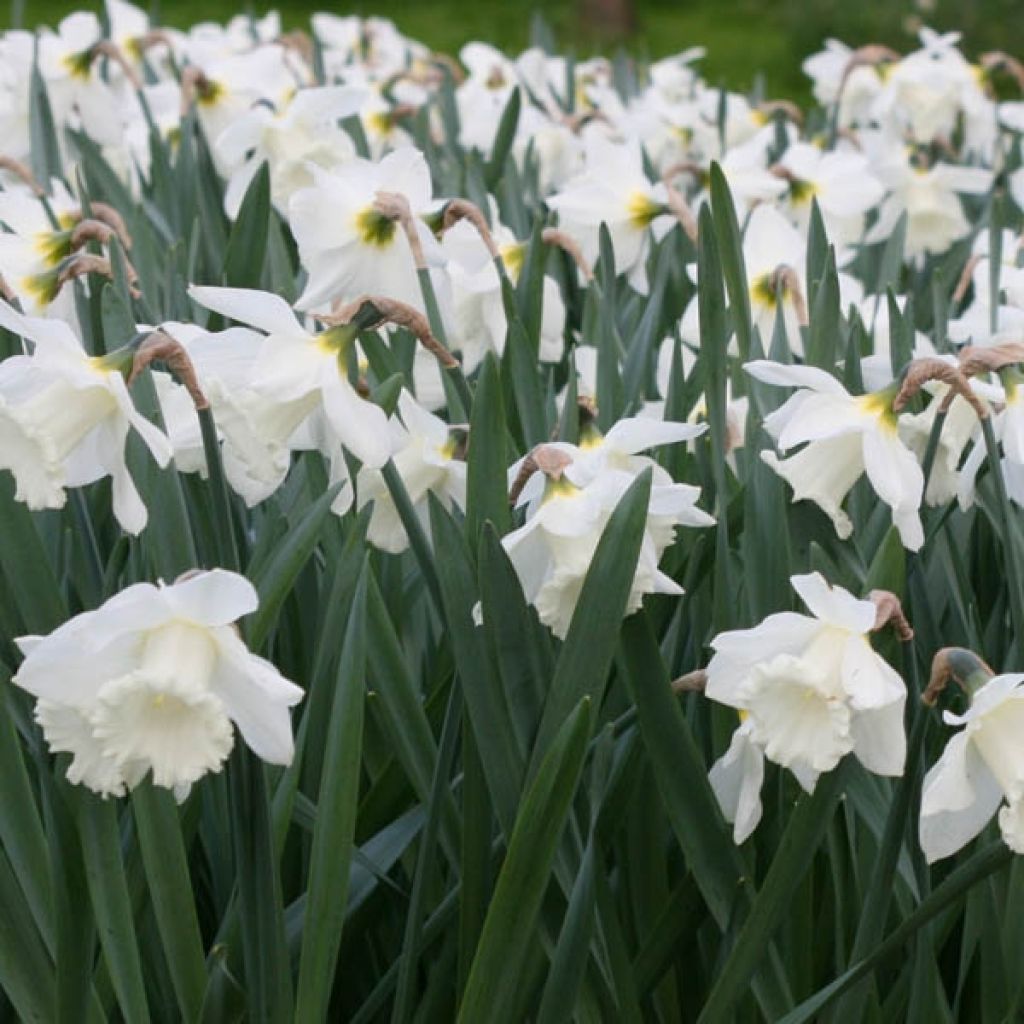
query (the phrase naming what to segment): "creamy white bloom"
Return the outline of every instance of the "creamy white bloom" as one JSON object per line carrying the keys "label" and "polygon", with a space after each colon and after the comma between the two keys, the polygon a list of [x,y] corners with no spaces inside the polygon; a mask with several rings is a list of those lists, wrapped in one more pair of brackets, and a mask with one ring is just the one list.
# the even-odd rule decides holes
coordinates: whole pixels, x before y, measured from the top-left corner
{"label": "creamy white bloom", "polygon": [[928,771],[923,783],[919,829],[921,846],[929,863],[956,853],[982,830],[1005,800],[999,819],[1005,841],[1016,853],[1024,849],[1020,801],[1024,793],[1024,690],[1024,674],[1002,674],[990,679],[974,693],[969,710],[963,716],[945,712],[943,717],[946,724],[966,727],[951,738],[938,762]]}
{"label": "creamy white bloom", "polygon": [[420,217],[434,210],[430,173],[422,153],[410,147],[388,154],[378,164],[357,158],[329,173],[310,167],[315,184],[293,193],[289,205],[289,222],[298,244],[301,261],[310,277],[297,305],[302,310],[317,310],[335,301],[347,301],[368,293],[397,299],[422,310],[424,306],[413,255],[402,227],[373,207],[378,191],[398,193],[408,201],[424,256],[431,265],[438,266],[443,262],[436,239]]}
{"label": "creamy white bloom", "polygon": [[247,189],[262,163],[267,162],[270,170],[272,200],[277,210],[285,215],[292,195],[300,189],[314,184],[310,165],[329,170],[353,158],[356,150],[348,134],[337,125],[339,121],[358,112],[367,97],[365,91],[347,86],[326,86],[300,90],[282,109],[273,110],[265,104],[256,105],[232,121],[215,141],[215,149],[221,166],[232,168],[224,199],[225,210],[232,219],[236,216]]}
{"label": "creamy white bloom", "polygon": [[191,286],[189,296],[207,308],[264,332],[248,381],[248,389],[262,400],[248,403],[247,414],[260,423],[259,430],[268,446],[301,446],[292,440],[301,424],[311,431],[303,446],[318,449],[331,464],[331,482],[346,481],[334,507],[340,514],[351,504],[352,497],[342,445],[369,468],[379,468],[390,458],[392,441],[384,411],[359,395],[348,379],[346,356],[355,339],[355,328],[345,326],[314,334],[302,327],[288,303],[276,295],[256,290]]}
{"label": "creamy white bloom", "polygon": [[[429,521],[428,495],[433,492],[446,507],[464,509],[466,502],[466,464],[460,456],[460,448],[464,447],[464,430],[454,430],[446,423],[423,408],[407,391],[402,390],[398,403],[401,423],[394,419],[388,422],[394,434],[394,464],[416,512],[426,527]],[[367,539],[377,548],[397,554],[409,546],[409,538],[380,471],[362,467],[357,478],[357,507],[361,508],[372,502],[373,506]]]}
{"label": "creamy white bloom", "polygon": [[907,692],[900,676],[871,648],[869,636],[875,625],[876,607],[871,601],[859,600],[842,588],[829,585],[819,573],[791,577],[791,583],[814,617],[785,611],[768,617],[756,628],[721,633],[711,642],[715,652],[707,669],[706,696],[738,709],[743,721],[725,755],[713,766],[710,778],[728,821],[734,822],[734,836],[739,843],[752,831],[760,817],[759,789],[763,778],[763,756],[790,769],[805,790],[812,791],[819,774],[832,770],[845,754],[852,752],[869,771],[885,775],[901,775],[907,750],[902,715]]}
{"label": "creamy white bloom", "polygon": [[109,476],[112,483],[113,511],[126,532],[137,534],[146,526],[147,512],[125,463],[125,444],[130,430],[136,430],[160,466],[167,465],[171,452],[166,436],[136,410],[117,362],[88,356],[69,326],[61,321],[26,317],[0,301],[0,326],[33,342],[32,355],[16,355],[0,362],[0,468],[14,474],[17,498],[33,509],[62,508],[66,500],[66,488],[83,486]]}
{"label": "creamy white bloom", "polygon": [[[560,479],[548,481],[538,472],[523,491],[521,502],[529,505],[526,524],[503,538],[503,544],[519,576],[527,601],[535,605],[540,619],[560,638],[566,635],[590,564],[609,518],[628,487],[645,466],[633,454],[642,448],[691,437],[693,428],[683,424],[664,424],[646,418],[632,421],[617,438],[609,431],[610,443],[590,456],[571,445],[560,444],[553,446],[575,460],[566,467]],[[658,560],[673,538],[676,525],[707,526],[715,521],[695,506],[700,488],[675,483],[656,466],[645,531],[625,614],[638,610],[644,593],[682,594],[680,586],[658,569]],[[608,462],[625,464],[627,468],[611,468]]]}
{"label": "creamy white bloom", "polygon": [[180,801],[203,775],[221,768],[234,742],[232,722],[256,754],[271,763],[288,764],[294,754],[289,709],[302,698],[303,690],[284,679],[273,665],[248,651],[232,623],[257,608],[258,598],[253,584],[236,574],[217,569],[190,576],[169,586],[141,583],[127,588],[95,610],[78,615],[45,637],[22,637],[17,643],[26,657],[13,681],[37,698],[36,715],[51,750],[72,754],[68,778],[104,795],[121,795],[151,773],[153,783],[173,790]]}
{"label": "creamy white bloom", "polygon": [[631,282],[639,291],[646,293],[647,286],[645,262],[652,231],[656,238],[662,237],[673,225],[674,219],[668,215],[666,190],[662,183],[651,184],[644,173],[642,155],[636,143],[617,144],[608,140],[597,130],[585,135],[586,168],[583,174],[569,181],[563,190],[548,199],[548,205],[558,212],[560,226],[578,240],[586,259],[593,265],[599,254],[599,232],[602,224],[607,226],[614,250],[617,270],[628,274]]}
{"label": "creamy white bloom", "polygon": [[864,471],[879,497],[890,507],[905,548],[918,551],[924,540],[920,509],[924,487],[923,472],[913,454],[900,439],[897,418],[891,407],[894,389],[853,397],[833,376],[815,367],[778,364],[762,360],[746,364],[745,369],[754,377],[772,385],[802,388],[780,408],[766,418],[764,426],[782,452],[809,441],[808,446],[796,455],[782,460],[769,450],[762,453],[763,460],[789,482],[794,491],[794,501],[806,498],[815,502],[831,518],[840,538],[851,535],[853,525],[840,507],[850,489]]}

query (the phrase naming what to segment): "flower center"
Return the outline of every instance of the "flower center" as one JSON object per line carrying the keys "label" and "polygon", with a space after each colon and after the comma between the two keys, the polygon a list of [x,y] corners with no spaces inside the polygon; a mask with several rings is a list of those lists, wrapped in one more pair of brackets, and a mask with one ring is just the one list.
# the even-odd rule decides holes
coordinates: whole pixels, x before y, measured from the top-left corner
{"label": "flower center", "polygon": [[397,227],[395,222],[378,211],[372,206],[367,206],[357,214],[355,220],[356,232],[363,244],[381,249],[387,248],[392,242],[395,236]]}

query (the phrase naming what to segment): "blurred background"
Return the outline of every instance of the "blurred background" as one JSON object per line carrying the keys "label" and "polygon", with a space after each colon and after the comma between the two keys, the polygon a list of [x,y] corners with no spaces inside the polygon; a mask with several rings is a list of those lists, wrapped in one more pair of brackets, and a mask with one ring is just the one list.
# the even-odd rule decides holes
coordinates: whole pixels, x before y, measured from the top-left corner
{"label": "blurred background", "polygon": [[[832,35],[853,46],[875,41],[903,51],[915,48],[915,35],[920,25],[963,32],[965,53],[969,58],[989,49],[1002,49],[1024,59],[1024,0],[674,0],[378,0],[343,4],[328,0],[283,0],[279,3],[244,4],[233,0],[138,0],[158,20],[181,28],[203,20],[223,20],[240,13],[279,9],[286,28],[301,27],[315,10],[393,18],[402,32],[438,49],[454,54],[468,40],[480,39],[514,52],[529,46],[539,18],[549,27],[557,46],[583,56],[624,45],[637,54],[659,57],[699,44],[708,48],[703,71],[708,82],[746,91],[757,73],[763,75],[766,94],[802,99],[810,95],[800,62]],[[65,0],[12,0],[0,4],[0,26],[52,24],[74,9],[100,10],[100,2]]]}

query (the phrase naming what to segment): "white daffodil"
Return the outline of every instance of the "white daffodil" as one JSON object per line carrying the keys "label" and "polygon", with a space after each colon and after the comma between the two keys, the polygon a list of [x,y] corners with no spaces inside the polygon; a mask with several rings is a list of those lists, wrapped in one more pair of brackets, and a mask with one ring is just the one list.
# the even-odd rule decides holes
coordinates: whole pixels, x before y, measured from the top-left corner
{"label": "white daffodil", "polygon": [[635,143],[618,144],[610,141],[597,130],[585,135],[585,172],[567,183],[563,190],[548,199],[548,205],[558,213],[560,226],[579,241],[586,260],[592,265],[599,256],[599,231],[602,224],[607,226],[614,250],[617,270],[628,274],[631,282],[642,294],[647,292],[646,261],[651,235],[660,240],[676,221],[668,213],[666,188],[662,183],[651,184],[644,173],[640,146]]}
{"label": "white daffodil", "polygon": [[[0,234],[0,274],[19,301],[24,311],[33,314],[43,314],[51,310],[60,293],[59,270],[61,263],[72,254],[72,235],[74,227],[81,219],[79,205],[64,184],[54,179],[47,203],[57,223],[53,223],[41,199],[27,191],[11,190],[0,192],[0,220],[9,230]],[[61,301],[53,312],[73,315],[73,303]]]}
{"label": "white daffodil", "polygon": [[347,301],[367,293],[386,295],[420,309],[424,308],[414,257],[402,226],[375,207],[378,192],[397,193],[408,201],[419,242],[428,263],[438,267],[443,261],[434,235],[420,217],[434,210],[430,172],[422,153],[411,147],[388,154],[378,164],[357,158],[329,173],[312,168],[315,184],[294,193],[289,204],[289,221],[299,247],[300,260],[310,276],[298,306],[302,310],[319,310],[334,301]]}
{"label": "white daffodil", "polygon": [[[395,436],[393,461],[414,508],[426,528],[429,523],[428,494],[434,493],[449,510],[453,505],[461,510],[465,508],[466,498],[465,430],[452,427],[423,408],[408,392],[403,390],[399,397],[398,408],[402,423],[394,419],[389,422]],[[398,554],[409,546],[409,538],[381,472],[363,467],[357,477],[357,508],[374,502],[367,537],[373,545],[385,551]]]}
{"label": "white daffodil", "polygon": [[354,158],[355,148],[348,134],[337,125],[340,120],[358,113],[366,97],[365,91],[347,86],[327,86],[300,90],[278,111],[259,103],[236,118],[214,142],[220,166],[232,168],[223,204],[229,216],[235,218],[249,185],[262,163],[267,162],[270,170],[272,200],[277,210],[285,216],[290,197],[301,188],[313,185],[310,165],[329,170]]}
{"label": "white daffodil", "polygon": [[[638,473],[652,465],[655,471],[642,546],[625,614],[638,610],[644,593],[682,594],[681,587],[657,568],[662,553],[672,542],[676,525],[711,526],[715,520],[695,506],[701,491],[696,487],[673,483],[667,473],[651,461],[635,456],[643,448],[689,438],[694,429],[684,424],[666,424],[650,419],[625,420],[625,425],[616,435],[614,426],[589,454],[573,445],[559,443],[545,447],[559,454],[561,465],[556,479],[536,472],[520,495],[520,504],[528,504],[526,524],[504,537],[502,542],[519,576],[527,601],[535,605],[540,618],[558,637],[565,638],[588,570],[605,527],[618,502]],[[614,462],[626,468],[612,468]]]}
{"label": "white daffodil", "polygon": [[925,540],[919,512],[924,488],[923,472],[912,452],[900,440],[897,419],[890,406],[895,393],[892,389],[854,397],[832,376],[819,368],[758,361],[746,364],[745,369],[758,380],[778,386],[801,388],[781,408],[767,417],[764,426],[782,452],[809,441],[805,449],[781,461],[772,451],[762,452],[762,459],[793,487],[793,500],[811,499],[830,517],[838,535],[844,539],[852,534],[852,524],[840,506],[849,491],[864,471],[878,496],[892,509],[893,519],[905,547],[916,552]]}
{"label": "white daffodil", "polygon": [[830,240],[839,245],[849,245],[860,239],[866,214],[879,203],[885,193],[882,184],[871,172],[869,161],[864,155],[855,151],[840,150],[827,152],[810,143],[800,142],[788,147],[777,167],[789,185],[787,206],[799,226],[805,231],[809,220],[812,200],[817,200]]}
{"label": "white daffodil", "polygon": [[1021,801],[1024,796],[1024,743],[1024,674],[1003,674],[991,678],[973,693],[969,710],[963,716],[945,712],[943,717],[946,724],[966,727],[951,738],[938,762],[929,770],[923,782],[919,828],[921,846],[929,863],[954,854],[981,832],[1005,800],[998,816],[1004,840],[1016,853],[1024,852],[1024,834]]}
{"label": "white daffodil", "polygon": [[204,774],[220,770],[234,743],[233,722],[256,755],[274,764],[288,764],[294,754],[289,709],[303,697],[303,690],[284,679],[273,665],[249,652],[232,623],[257,608],[258,598],[252,583],[236,574],[217,569],[196,574],[169,586],[140,583],[123,590],[94,611],[79,614],[45,637],[22,637],[17,643],[26,657],[13,681],[37,698],[35,714],[51,751],[72,754],[67,777],[105,796],[120,796],[151,772],[153,784],[172,789],[180,801]]}
{"label": "white daffodil", "polygon": [[[1000,465],[1008,497],[1024,509],[1024,380],[1018,370],[1007,368],[999,372],[1003,387],[1002,407],[992,418],[993,435],[1002,446]],[[956,492],[961,509],[968,509],[974,504],[977,477],[989,454],[983,437],[975,436],[973,447],[960,472]],[[978,390],[980,382],[974,381],[971,385]]]}
{"label": "white daffodil", "polygon": [[757,628],[720,633],[712,642],[715,653],[707,669],[706,696],[737,709],[743,720],[727,751],[711,770],[710,780],[728,821],[734,823],[734,837],[739,844],[750,834],[760,818],[759,790],[763,779],[763,756],[790,769],[807,792],[813,791],[818,775],[831,770],[851,751],[869,771],[885,775],[901,775],[907,750],[902,717],[907,692],[900,676],[871,648],[869,635],[876,625],[878,610],[871,600],[859,600],[842,588],[829,585],[819,573],[791,577],[791,583],[813,616],[787,612],[770,615]]}
{"label": "white daffodil", "polygon": [[383,409],[361,397],[348,380],[346,359],[359,329],[351,324],[314,334],[302,327],[288,303],[276,295],[256,290],[191,286],[189,296],[207,308],[265,333],[248,380],[248,389],[262,400],[248,403],[247,414],[259,424],[260,435],[273,452],[275,446],[287,446],[301,425],[310,431],[309,447],[317,448],[330,463],[332,482],[346,481],[334,507],[340,514],[351,504],[352,496],[342,446],[369,468],[380,468],[391,455],[391,436]]}
{"label": "white daffodil", "polygon": [[[300,447],[295,436],[308,412],[308,402],[280,403],[252,387],[265,336],[242,326],[211,334],[191,324],[165,323],[160,328],[184,347],[194,367],[201,389],[210,403],[219,437],[222,442],[221,457],[227,481],[251,508],[269,496],[282,484],[290,465],[291,450]],[[199,420],[192,397],[166,373],[153,373],[159,402],[174,453],[175,467],[181,472],[208,473]]]}
{"label": "white daffodil", "polygon": [[985,168],[954,165],[940,162],[929,168],[913,163],[908,152],[886,140],[883,156],[873,164],[876,174],[890,192],[880,206],[879,217],[866,236],[867,243],[880,243],[888,240],[903,213],[907,215],[905,255],[920,264],[926,254],[940,254],[946,252],[953,243],[969,233],[970,225],[958,195],[981,195],[988,191],[993,182],[993,172]]}
{"label": "white daffodil", "polygon": [[850,129],[870,122],[874,103],[883,86],[885,72],[883,68],[869,64],[859,64],[854,59],[854,51],[844,43],[830,38],[825,41],[825,48],[804,60],[801,68],[812,80],[815,99],[824,106],[831,106],[838,102],[838,128]]}
{"label": "white daffodil", "polygon": [[16,485],[15,497],[33,509],[62,508],[66,500],[66,488],[83,486],[109,476],[112,482],[113,512],[124,530],[137,535],[147,524],[147,510],[136,489],[125,462],[125,443],[132,428],[139,434],[160,466],[167,465],[171,452],[167,439],[156,427],[137,412],[128,393],[119,359],[89,357],[68,325],[60,321],[25,317],[0,301],[0,326],[33,342],[32,355],[16,355],[0,362],[0,468],[12,472]]}
{"label": "white daffodil", "polygon": [[[444,233],[441,245],[442,251],[448,260],[447,269],[451,279],[454,328],[450,340],[453,347],[462,351],[464,371],[471,374],[488,350],[500,356],[504,350],[508,327],[498,270],[479,232],[467,220],[461,220]],[[559,362],[563,353],[566,312],[559,288],[552,278],[544,276],[542,286],[542,302],[538,358],[543,362]],[[498,224],[492,233],[510,281],[516,284],[523,265],[527,243],[518,241],[509,229]]]}

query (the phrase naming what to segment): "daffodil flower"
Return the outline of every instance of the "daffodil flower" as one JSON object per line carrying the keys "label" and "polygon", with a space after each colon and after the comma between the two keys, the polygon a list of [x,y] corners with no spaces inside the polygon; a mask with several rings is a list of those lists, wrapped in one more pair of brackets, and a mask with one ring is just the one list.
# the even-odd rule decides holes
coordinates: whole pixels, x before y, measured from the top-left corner
{"label": "daffodil flower", "polygon": [[[197,303],[241,323],[254,327],[263,333],[258,355],[253,362],[248,388],[261,400],[249,403],[248,414],[259,423],[267,440],[285,446],[303,424],[310,432],[309,447],[317,448],[330,461],[332,482],[348,481],[348,471],[341,450],[343,446],[369,468],[381,468],[391,455],[391,437],[384,411],[359,395],[348,379],[347,359],[359,328],[354,324],[313,334],[301,325],[292,309],[281,297],[257,290],[192,286],[188,292]],[[334,508],[340,513],[352,503],[351,487],[344,487]]]}
{"label": "daffodil flower", "polygon": [[136,410],[126,387],[122,363],[115,357],[90,357],[67,324],[61,321],[26,317],[0,301],[0,325],[34,344],[32,355],[17,355],[0,362],[0,468],[13,474],[16,486],[15,497],[32,509],[61,508],[65,504],[67,487],[79,487],[109,476],[112,483],[114,515],[128,533],[137,534],[147,525],[147,510],[136,489],[125,461],[125,443],[132,428],[138,433],[159,465],[166,465],[172,452],[166,436]]}
{"label": "daffodil flower", "polygon": [[921,846],[929,863],[956,853],[983,829],[997,811],[1004,840],[1016,853],[1024,853],[1024,817],[1020,801],[1024,798],[1024,746],[1020,743],[1024,728],[1024,674],[1003,674],[992,677],[973,693],[969,709],[962,716],[946,711],[942,717],[948,725],[965,726],[949,740],[939,761],[929,770],[923,781],[919,830]]}
{"label": "daffodil flower", "polygon": [[737,709],[743,719],[726,753],[712,769],[710,779],[727,819],[734,823],[734,838],[739,844],[752,832],[760,817],[759,791],[763,778],[762,756],[791,770],[806,791],[812,792],[819,774],[830,771],[851,751],[869,771],[884,775],[901,775],[907,750],[902,717],[907,692],[900,676],[870,647],[869,634],[875,628],[877,609],[871,600],[860,600],[839,586],[830,586],[819,572],[791,577],[791,584],[813,615],[785,612],[769,616],[757,627],[718,634],[711,643],[715,653],[707,669],[706,696]]}
{"label": "daffodil flower", "polygon": [[310,277],[297,305],[302,310],[317,310],[334,301],[346,301],[368,293],[384,295],[424,310],[414,255],[401,225],[376,206],[378,192],[398,193],[407,200],[413,215],[414,227],[427,263],[439,267],[443,262],[438,243],[420,216],[434,210],[430,173],[422,153],[410,147],[388,154],[378,164],[358,158],[328,173],[311,167],[314,184],[294,193],[289,204],[289,222],[299,247],[300,259]]}
{"label": "daffodil flower", "polygon": [[197,574],[169,586],[140,583],[123,590],[95,610],[79,614],[47,636],[22,637],[17,642],[25,658],[13,681],[37,698],[35,716],[52,751],[72,754],[67,777],[105,796],[121,796],[151,773],[153,784],[171,789],[180,801],[203,775],[220,770],[234,743],[233,723],[258,757],[275,764],[288,764],[294,754],[289,709],[303,697],[303,690],[283,678],[272,664],[249,652],[232,623],[257,608],[258,598],[252,583],[236,574],[217,569]]}
{"label": "daffodil flower", "polygon": [[[399,397],[398,406],[401,423],[394,419],[389,422],[394,435],[394,464],[413,505],[424,526],[429,525],[427,495],[433,492],[446,507],[464,509],[466,502],[466,465],[464,460],[465,428],[453,428],[424,408],[404,389]],[[372,502],[373,506],[367,538],[374,546],[391,553],[399,553],[409,546],[409,538],[380,471],[363,467],[357,476],[357,506],[361,508]]]}
{"label": "daffodil flower", "polygon": [[925,540],[919,512],[925,483],[920,465],[900,438],[897,418],[891,407],[895,388],[853,397],[833,375],[815,367],[780,364],[762,360],[746,364],[745,370],[758,380],[778,386],[801,388],[779,409],[766,418],[764,426],[782,452],[807,442],[805,449],[783,460],[771,451],[762,452],[762,459],[792,486],[794,501],[807,499],[815,502],[831,519],[838,535],[844,539],[852,534],[852,524],[841,506],[850,489],[864,472],[880,499],[892,509],[893,521],[906,548],[917,551]]}

